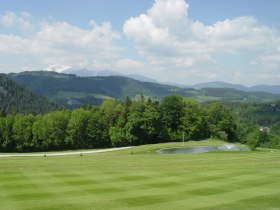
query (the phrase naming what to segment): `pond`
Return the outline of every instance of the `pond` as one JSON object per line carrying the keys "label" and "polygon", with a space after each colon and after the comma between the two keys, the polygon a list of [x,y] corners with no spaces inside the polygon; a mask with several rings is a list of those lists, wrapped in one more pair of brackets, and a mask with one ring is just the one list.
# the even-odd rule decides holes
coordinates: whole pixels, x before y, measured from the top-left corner
{"label": "pond", "polygon": [[198,146],[179,148],[169,148],[157,150],[157,153],[164,154],[195,154],[208,152],[213,151],[247,151],[249,150],[245,147],[238,146],[225,144],[226,145],[212,146]]}

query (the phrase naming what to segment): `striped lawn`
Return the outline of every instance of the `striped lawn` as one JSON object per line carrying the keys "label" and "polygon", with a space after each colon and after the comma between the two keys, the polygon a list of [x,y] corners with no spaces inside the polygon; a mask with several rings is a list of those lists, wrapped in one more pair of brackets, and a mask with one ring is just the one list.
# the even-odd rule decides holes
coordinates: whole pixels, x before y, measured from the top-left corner
{"label": "striped lawn", "polygon": [[[181,145],[180,143],[141,146],[126,150],[106,153],[51,157],[0,157],[0,209],[117,209],[256,209],[280,209],[280,151],[265,150],[250,152],[215,152],[191,155],[173,155],[155,154],[155,149],[159,148],[177,146]],[[205,141],[201,142],[189,142],[188,145],[208,145],[217,144],[217,142]]]}

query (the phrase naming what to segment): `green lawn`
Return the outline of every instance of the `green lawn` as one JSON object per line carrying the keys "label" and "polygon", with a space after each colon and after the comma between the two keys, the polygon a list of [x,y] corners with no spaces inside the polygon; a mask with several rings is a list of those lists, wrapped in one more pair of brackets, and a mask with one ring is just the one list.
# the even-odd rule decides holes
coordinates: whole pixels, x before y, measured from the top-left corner
{"label": "green lawn", "polygon": [[69,98],[73,97],[77,98],[88,97],[93,97],[105,100],[108,99],[115,99],[111,97],[106,95],[93,93],[86,92],[82,92],[66,91],[59,91],[56,96],[56,97],[61,98],[61,97],[64,98]]}
{"label": "green lawn", "polygon": [[[0,157],[0,209],[105,209],[220,209],[280,209],[280,150],[265,150],[246,152],[215,152],[191,155],[166,155],[154,153],[155,149],[166,147],[181,146],[182,143],[165,144],[142,146],[131,149],[113,152],[96,154],[50,157]],[[203,141],[201,142],[189,142],[184,145],[205,145],[220,144],[220,142],[212,141]]]}

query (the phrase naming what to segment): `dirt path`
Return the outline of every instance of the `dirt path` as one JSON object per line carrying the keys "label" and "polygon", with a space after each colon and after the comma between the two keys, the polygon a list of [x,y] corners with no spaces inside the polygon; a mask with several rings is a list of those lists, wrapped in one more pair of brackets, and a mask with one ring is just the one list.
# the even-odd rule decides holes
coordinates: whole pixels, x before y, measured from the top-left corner
{"label": "dirt path", "polygon": [[97,153],[101,153],[115,151],[127,149],[132,148],[130,147],[122,147],[120,148],[116,148],[104,149],[88,151],[81,151],[65,152],[61,152],[43,153],[20,153],[8,154],[0,153],[0,158],[3,157],[39,157],[56,156],[74,155],[92,154]]}

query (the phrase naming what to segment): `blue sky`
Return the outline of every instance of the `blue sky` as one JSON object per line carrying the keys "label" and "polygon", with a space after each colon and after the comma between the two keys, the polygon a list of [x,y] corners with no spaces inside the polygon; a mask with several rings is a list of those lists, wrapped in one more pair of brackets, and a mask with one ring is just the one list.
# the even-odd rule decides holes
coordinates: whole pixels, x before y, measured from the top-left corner
{"label": "blue sky", "polygon": [[247,85],[264,84],[280,84],[280,0],[237,0],[233,1],[215,0],[116,0],[50,0],[46,1],[30,0],[12,0],[6,1],[0,0],[0,72],[15,72],[42,69],[57,64],[79,68],[86,68],[94,70],[110,69],[125,74],[132,73],[141,74],[163,82],[175,82],[183,84],[192,84],[211,81],[223,81]]}

